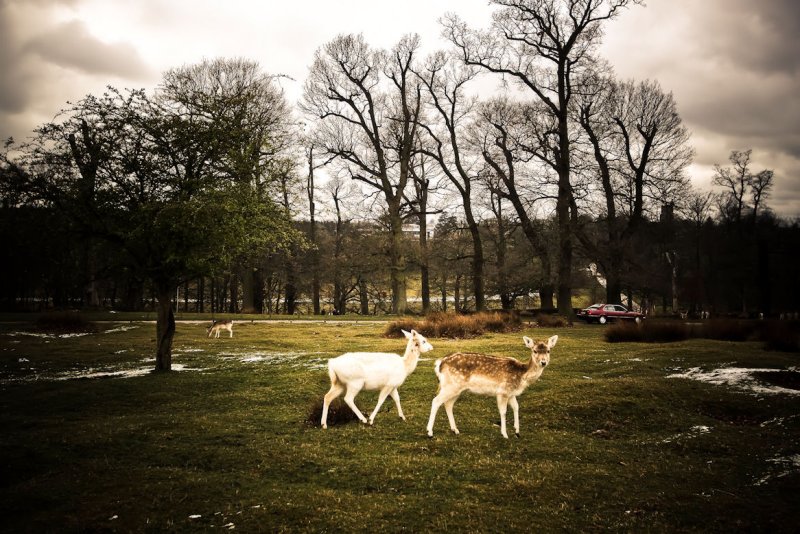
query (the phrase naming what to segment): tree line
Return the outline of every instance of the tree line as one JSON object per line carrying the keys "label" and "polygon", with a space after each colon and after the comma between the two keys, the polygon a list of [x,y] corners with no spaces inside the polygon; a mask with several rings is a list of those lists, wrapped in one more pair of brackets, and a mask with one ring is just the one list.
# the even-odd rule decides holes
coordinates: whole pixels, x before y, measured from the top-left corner
{"label": "tree line", "polygon": [[[488,29],[474,30],[453,13],[440,19],[451,49],[423,55],[419,37],[410,33],[389,49],[374,48],[360,35],[341,35],[317,49],[296,109],[286,101],[278,77],[264,73],[254,61],[223,58],[168,70],[155,91],[112,89],[71,104],[24,143],[7,142],[2,156],[2,208],[5,274],[0,297],[6,309],[28,304],[136,309],[149,305],[158,311],[158,368],[169,368],[175,305],[202,311],[270,313],[407,313],[449,308],[459,311],[532,306],[571,315],[576,300],[604,300],[651,308],[775,313],[796,308],[799,286],[791,268],[797,257],[798,223],[780,220],[767,207],[774,173],[752,168],[750,150],[733,150],[728,165],[716,166],[714,194],[693,191],[686,172],[694,153],[672,94],[652,80],[619,80],[598,52],[604,24],[638,0],[498,0]],[[501,79],[504,90],[482,96],[480,86]]]}

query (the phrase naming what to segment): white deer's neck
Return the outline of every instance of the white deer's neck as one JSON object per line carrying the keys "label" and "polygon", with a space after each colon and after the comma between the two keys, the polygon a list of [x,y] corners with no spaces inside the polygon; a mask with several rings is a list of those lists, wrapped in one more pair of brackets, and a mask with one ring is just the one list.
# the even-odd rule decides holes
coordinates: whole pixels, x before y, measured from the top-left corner
{"label": "white deer's neck", "polygon": [[404,365],[407,375],[414,371],[417,365],[420,355],[419,348],[415,346],[414,341],[409,341],[407,345],[406,350],[403,357]]}

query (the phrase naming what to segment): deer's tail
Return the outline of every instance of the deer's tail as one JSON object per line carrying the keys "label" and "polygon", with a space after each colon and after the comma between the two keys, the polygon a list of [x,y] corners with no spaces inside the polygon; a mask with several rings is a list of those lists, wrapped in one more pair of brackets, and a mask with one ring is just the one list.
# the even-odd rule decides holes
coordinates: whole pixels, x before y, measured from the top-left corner
{"label": "deer's tail", "polygon": [[337,385],[340,381],[333,367],[333,365],[332,361],[328,361],[328,372],[332,386]]}

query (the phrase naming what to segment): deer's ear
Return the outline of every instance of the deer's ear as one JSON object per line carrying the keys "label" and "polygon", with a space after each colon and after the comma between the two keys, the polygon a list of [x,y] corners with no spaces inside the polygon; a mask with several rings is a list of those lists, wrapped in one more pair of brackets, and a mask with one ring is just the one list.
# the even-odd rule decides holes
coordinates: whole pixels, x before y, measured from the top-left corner
{"label": "deer's ear", "polygon": [[532,339],[526,336],[523,336],[523,339],[526,346],[527,347],[531,349],[535,346],[536,342]]}
{"label": "deer's ear", "polygon": [[547,345],[548,343],[548,348],[553,348],[558,340],[558,335],[555,335],[551,337],[548,339]]}
{"label": "deer's ear", "polygon": [[404,331],[406,330],[401,329],[402,332],[407,339],[411,339],[413,335],[414,331],[412,329],[412,332]]}

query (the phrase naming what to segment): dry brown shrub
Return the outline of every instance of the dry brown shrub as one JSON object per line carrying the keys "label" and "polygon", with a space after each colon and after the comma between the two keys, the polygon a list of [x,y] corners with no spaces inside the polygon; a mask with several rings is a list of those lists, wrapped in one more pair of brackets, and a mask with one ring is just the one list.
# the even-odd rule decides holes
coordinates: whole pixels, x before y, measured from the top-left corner
{"label": "dry brown shrub", "polygon": [[501,312],[486,312],[464,315],[436,312],[423,319],[412,319],[406,318],[391,322],[383,334],[388,337],[402,337],[402,330],[409,331],[413,329],[427,337],[461,339],[477,337],[487,332],[503,333],[517,331],[521,326],[521,321],[518,314]]}
{"label": "dry brown shrub", "polygon": [[539,327],[552,328],[559,328],[572,326],[571,322],[565,317],[561,315],[547,314],[538,314],[535,318],[535,322]]}
{"label": "dry brown shrub", "polygon": [[690,331],[684,323],[677,321],[646,321],[640,324],[630,321],[622,321],[609,325],[606,329],[604,333],[606,341],[611,342],[639,342],[658,343],[673,342],[685,340],[690,337]]}

